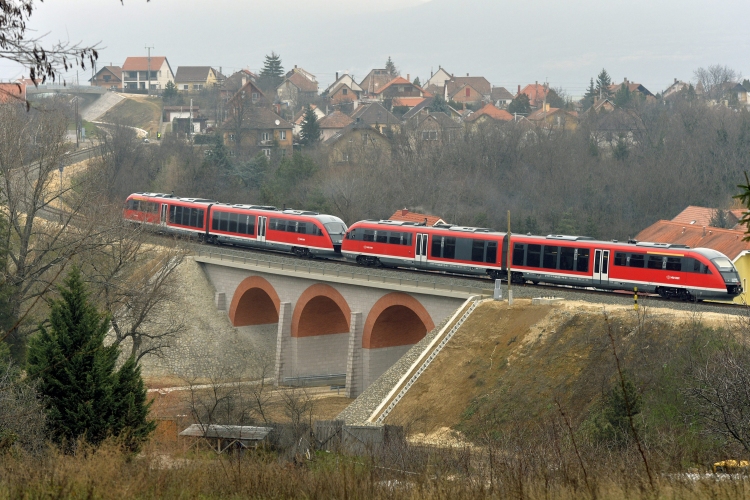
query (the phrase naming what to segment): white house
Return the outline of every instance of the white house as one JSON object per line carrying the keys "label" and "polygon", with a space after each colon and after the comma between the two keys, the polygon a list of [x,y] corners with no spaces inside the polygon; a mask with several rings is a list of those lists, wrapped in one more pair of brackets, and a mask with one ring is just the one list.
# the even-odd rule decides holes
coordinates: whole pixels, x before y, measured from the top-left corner
{"label": "white house", "polygon": [[[174,74],[165,56],[153,56],[151,57],[128,57],[122,67],[122,85],[123,89],[147,89],[147,81],[150,81],[150,87],[153,89],[164,89],[168,82],[174,82]],[[148,74],[150,70],[150,78]]]}

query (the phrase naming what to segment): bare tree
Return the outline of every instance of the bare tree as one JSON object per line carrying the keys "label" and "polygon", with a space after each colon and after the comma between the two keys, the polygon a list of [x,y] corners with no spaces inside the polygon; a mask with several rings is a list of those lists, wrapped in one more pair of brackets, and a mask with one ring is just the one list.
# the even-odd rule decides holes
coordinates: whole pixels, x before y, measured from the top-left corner
{"label": "bare tree", "polygon": [[20,380],[18,371],[13,362],[0,359],[0,452],[13,447],[17,447],[33,453],[41,452],[44,448],[45,442],[45,414],[41,399],[34,386],[27,380]]}
{"label": "bare tree", "polygon": [[297,438],[300,437],[305,426],[310,430],[312,427],[312,418],[314,407],[314,401],[311,394],[303,387],[289,387],[278,390],[283,406],[285,415],[290,419],[294,434]]}
{"label": "bare tree", "polygon": [[740,82],[742,78],[741,73],[734,70],[725,65],[716,64],[705,68],[701,67],[694,71],[694,80],[703,86],[706,98],[714,100],[720,100],[728,89],[726,84]]}

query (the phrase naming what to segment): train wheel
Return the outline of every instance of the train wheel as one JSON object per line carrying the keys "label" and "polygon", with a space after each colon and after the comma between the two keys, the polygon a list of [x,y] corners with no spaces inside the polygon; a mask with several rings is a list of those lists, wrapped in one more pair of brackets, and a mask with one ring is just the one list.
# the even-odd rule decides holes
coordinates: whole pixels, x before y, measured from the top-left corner
{"label": "train wheel", "polygon": [[357,256],[356,260],[357,264],[362,265],[367,265],[367,263],[364,256],[360,255],[361,256]]}

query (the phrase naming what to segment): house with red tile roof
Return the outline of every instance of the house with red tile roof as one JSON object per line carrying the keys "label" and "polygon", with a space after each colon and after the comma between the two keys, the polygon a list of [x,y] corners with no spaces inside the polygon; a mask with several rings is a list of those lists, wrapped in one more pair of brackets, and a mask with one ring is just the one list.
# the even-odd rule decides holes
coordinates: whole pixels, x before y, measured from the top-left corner
{"label": "house with red tile roof", "polygon": [[[711,226],[714,219],[717,213],[717,209],[697,206],[688,206],[676,216],[671,221],[687,225],[702,227],[705,226]],[[745,230],[744,226],[739,225],[739,221],[743,216],[745,210],[741,209],[731,209],[725,211],[727,228]]]}
{"label": "house with red tile roof", "polygon": [[[430,97],[422,88],[410,82],[408,78],[399,77],[393,79],[376,91],[370,94],[372,96],[380,100],[388,99],[407,98],[412,98],[417,97],[421,98]],[[418,102],[414,104],[415,106]]]}
{"label": "house with red tile roof", "polygon": [[489,81],[483,77],[472,77],[467,74],[465,77],[451,77],[451,79],[445,82],[443,89],[443,96],[446,100],[450,100],[461,103],[477,103],[491,100],[492,87]]}
{"label": "house with red tile roof", "polygon": [[655,96],[647,89],[641,84],[628,81],[628,79],[624,77],[624,81],[620,84],[613,84],[608,87],[608,89],[613,96],[620,89],[622,85],[625,85],[631,93],[638,93],[647,99],[654,100]]}
{"label": "house with red tile roof", "polygon": [[394,221],[415,222],[420,224],[423,223],[427,226],[431,227],[440,224],[447,224],[441,217],[416,212],[412,212],[405,208],[395,212],[389,219]]}
{"label": "house with red tile roof", "polygon": [[707,226],[674,221],[660,220],[640,232],[635,238],[639,241],[646,241],[660,243],[667,243],[687,245],[692,248],[709,248],[723,253],[733,262],[741,277],[744,292],[733,300],[734,302],[747,304],[750,299],[748,292],[748,277],[750,277],[750,242],[743,241],[745,234],[744,230],[724,229]]}
{"label": "house with red tile roof", "polygon": [[392,107],[405,107],[411,109],[420,104],[427,98],[423,97],[399,97],[392,99]]}
{"label": "house with red tile roof", "polygon": [[372,69],[359,84],[359,86],[364,96],[371,96],[376,94],[387,84],[393,79],[390,73],[384,67],[379,69]]}
{"label": "house with red tile roof", "polygon": [[291,75],[287,76],[276,89],[278,100],[296,109],[310,102],[318,96],[318,85],[317,81],[309,79],[305,74],[300,71],[293,71]]}
{"label": "house with red tile roof", "polygon": [[150,82],[151,89],[164,89],[167,83],[175,80],[173,72],[166,57],[162,56],[153,56],[151,57],[127,57],[122,67],[122,71],[123,89],[147,89],[147,82]]}
{"label": "house with red tile roof", "polygon": [[533,84],[526,85],[523,89],[519,88],[516,97],[517,97],[521,94],[526,94],[529,99],[529,103],[532,108],[541,108],[544,102],[544,100],[549,90],[547,86],[543,84],[539,84],[538,81]]}
{"label": "house with red tile roof", "polygon": [[477,111],[465,118],[465,123],[475,125],[473,126],[489,123],[500,123],[512,121],[514,120],[513,115],[506,111],[498,108],[491,103],[488,103]]}
{"label": "house with red tile roof", "polygon": [[574,111],[568,111],[562,108],[551,108],[549,103],[545,103],[544,109],[538,109],[527,116],[524,121],[526,121],[540,127],[550,129],[548,128],[571,130],[576,130],[579,120],[578,114]]}

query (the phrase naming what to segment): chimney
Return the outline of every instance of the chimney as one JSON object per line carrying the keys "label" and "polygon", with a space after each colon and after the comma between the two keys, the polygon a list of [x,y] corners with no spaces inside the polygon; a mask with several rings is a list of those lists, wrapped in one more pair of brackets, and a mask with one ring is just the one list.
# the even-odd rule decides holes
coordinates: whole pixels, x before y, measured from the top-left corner
{"label": "chimney", "polygon": [[469,77],[469,73],[467,71],[466,76]]}
{"label": "chimney", "polygon": [[538,81],[535,81],[535,85],[538,86]]}
{"label": "chimney", "polygon": [[517,95],[520,95],[521,91],[521,87],[519,83],[518,86],[518,90]]}
{"label": "chimney", "polygon": [[409,212],[409,210],[405,208],[401,210],[401,214],[402,216],[406,216]]}
{"label": "chimney", "polygon": [[336,71],[335,76],[336,76],[335,81],[338,81],[339,77],[339,73],[337,72]]}
{"label": "chimney", "polygon": [[407,78],[405,78],[409,81],[411,81],[410,76],[410,74],[407,74]]}
{"label": "chimney", "polygon": [[706,228],[704,225],[702,228],[702,237],[705,237],[706,235]]}
{"label": "chimney", "polygon": [[674,78],[674,82],[675,84],[679,81],[678,80],[677,78]]}
{"label": "chimney", "polygon": [[684,234],[686,230],[686,229],[683,225],[682,229],[682,233]]}
{"label": "chimney", "polygon": [[297,65],[295,63],[294,68],[297,69]]}

